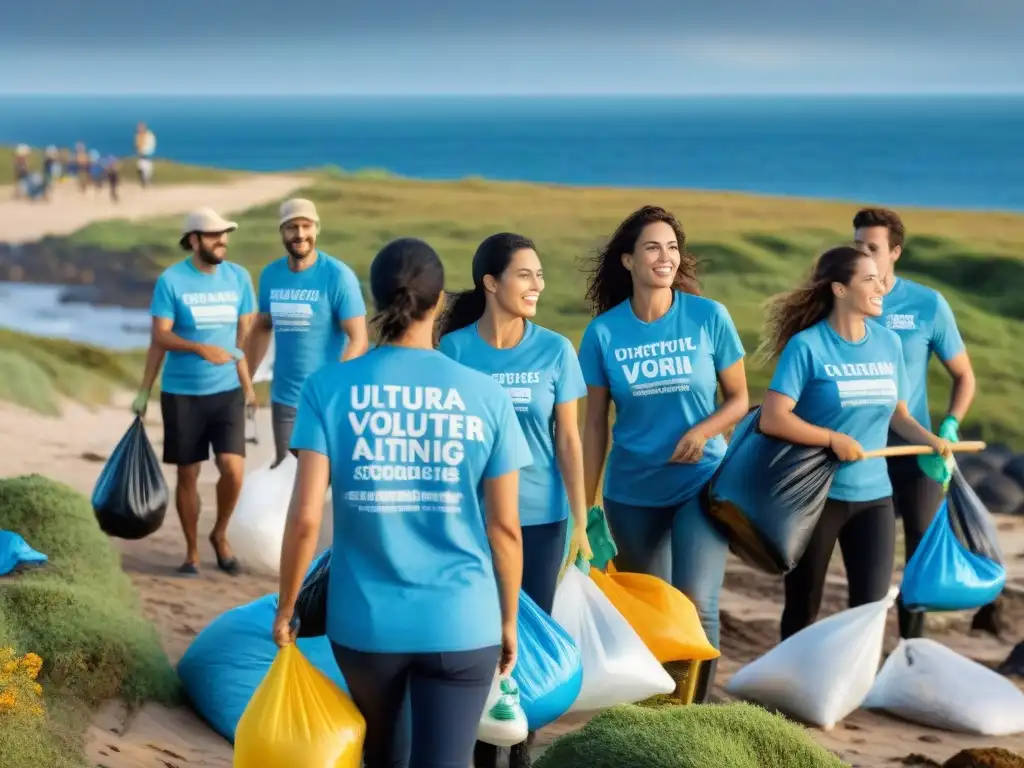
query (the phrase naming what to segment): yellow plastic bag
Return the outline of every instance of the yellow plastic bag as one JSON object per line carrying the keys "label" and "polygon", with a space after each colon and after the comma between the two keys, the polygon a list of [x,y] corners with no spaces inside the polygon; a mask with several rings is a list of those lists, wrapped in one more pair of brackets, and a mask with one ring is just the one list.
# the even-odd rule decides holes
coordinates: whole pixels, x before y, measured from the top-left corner
{"label": "yellow plastic bag", "polygon": [[659,578],[644,574],[616,572],[610,562],[606,574],[593,567],[590,571],[590,577],[637,633],[660,663],[679,661],[709,661],[720,657],[720,651],[710,644],[701,624],[696,608],[684,594]]}
{"label": "yellow plastic bag", "polygon": [[247,706],[236,727],[233,768],[360,768],[366,728],[364,719],[350,698],[307,660],[294,643],[281,649],[267,674]]}

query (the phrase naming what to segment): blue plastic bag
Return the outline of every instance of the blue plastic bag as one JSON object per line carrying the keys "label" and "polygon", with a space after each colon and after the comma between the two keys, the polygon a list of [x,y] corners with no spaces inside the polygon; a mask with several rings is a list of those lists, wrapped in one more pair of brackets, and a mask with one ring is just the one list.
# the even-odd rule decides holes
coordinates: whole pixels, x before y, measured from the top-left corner
{"label": "blue plastic bag", "polygon": [[901,600],[909,611],[952,611],[978,608],[995,600],[1005,586],[1006,573],[995,527],[987,510],[955,466],[948,493],[905,569],[901,587]]}
{"label": "blue plastic bag", "polygon": [[518,660],[511,674],[519,687],[521,705],[526,714],[530,730],[535,731],[553,722],[567,712],[578,696],[582,687],[583,671],[580,655],[570,635],[535,603],[525,592],[520,591],[518,622]]}
{"label": "blue plastic bag", "polygon": [[48,561],[48,557],[29,546],[22,536],[10,531],[0,530],[0,576],[6,576],[22,565],[31,564],[40,564]]}
{"label": "blue plastic bag", "polygon": [[[196,711],[219,733],[233,743],[237,725],[246,707],[277,655],[278,649],[272,638],[271,630],[277,607],[277,594],[270,594],[248,604],[229,610],[217,618],[196,637],[178,664],[177,671],[184,688]],[[343,690],[347,690],[327,636],[299,639],[296,644],[308,660]]]}

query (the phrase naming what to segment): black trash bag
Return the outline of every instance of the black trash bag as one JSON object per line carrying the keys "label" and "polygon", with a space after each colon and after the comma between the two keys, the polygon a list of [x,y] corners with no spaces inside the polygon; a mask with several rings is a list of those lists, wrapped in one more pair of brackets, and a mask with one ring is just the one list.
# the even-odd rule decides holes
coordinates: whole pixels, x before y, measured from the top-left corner
{"label": "black trash bag", "polygon": [[998,542],[998,532],[989,511],[979,496],[963,476],[955,462],[946,498],[949,522],[952,530],[961,543],[968,551],[1001,565],[1005,565],[1002,551]]}
{"label": "black trash bag", "polygon": [[142,420],[137,416],[112,453],[98,479],[92,495],[92,506],[101,529],[110,536],[132,540],[142,539],[158,530],[162,525],[169,502],[170,494],[159,460],[147,436]]}
{"label": "black trash bag", "polygon": [[801,558],[822,512],[830,490],[832,480],[840,464],[834,453],[826,448],[797,445],[765,435],[759,429],[760,406],[750,412],[738,425],[722,462],[707,487],[707,510],[710,518],[727,539],[732,552],[754,567],[771,574],[782,575],[792,570]]}
{"label": "black trash bag", "polygon": [[997,668],[997,672],[1008,677],[1012,676],[1024,678],[1024,642],[1020,642],[1014,647],[1004,662]]}
{"label": "black trash bag", "polygon": [[327,594],[331,556],[331,550],[329,549],[319,557],[305,577],[296,602],[294,617],[299,621],[297,637],[321,637],[326,634]]}
{"label": "black trash bag", "polygon": [[1024,490],[1012,479],[1002,474],[994,472],[979,482],[973,484],[974,489],[986,508],[992,513],[1007,515],[1020,514],[1024,505]]}

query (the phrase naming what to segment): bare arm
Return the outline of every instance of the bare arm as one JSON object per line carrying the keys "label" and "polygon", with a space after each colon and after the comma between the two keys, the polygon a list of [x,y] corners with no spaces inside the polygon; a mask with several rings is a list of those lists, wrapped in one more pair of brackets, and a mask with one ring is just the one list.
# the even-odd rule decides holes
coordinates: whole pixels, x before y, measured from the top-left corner
{"label": "bare arm", "polygon": [[141,386],[142,390],[150,391],[154,384],[162,366],[166,353],[165,349],[157,343],[156,339],[157,333],[157,323],[162,322],[167,322],[157,318],[153,318],[151,340],[147,353],[146,361]]}
{"label": "bare arm", "polygon": [[189,341],[173,333],[172,329],[174,321],[171,319],[154,317],[152,334],[153,344],[157,345],[165,352],[173,351],[190,353],[199,355],[202,345],[197,342]]}
{"label": "bare arm", "polygon": [[259,313],[254,322],[244,349],[250,373],[257,371],[265,358],[272,335],[272,319],[268,313]]}
{"label": "bare arm", "polygon": [[609,437],[608,433],[610,396],[608,388],[602,387],[588,386],[584,431],[582,436],[585,502],[588,508],[596,502],[598,486],[606,458]]}
{"label": "bare arm", "polygon": [[587,502],[582,442],[580,437],[577,414],[577,400],[572,400],[555,405],[555,447],[556,457],[565,487],[575,526],[586,530],[589,506]]}
{"label": "bare arm", "polygon": [[341,361],[344,362],[359,357],[368,350],[368,336],[367,325],[365,315],[345,320],[340,323],[342,329],[348,337],[348,343],[342,355]]}
{"label": "bare arm", "polygon": [[252,393],[253,387],[251,373],[244,351],[249,339],[256,317],[256,313],[249,313],[239,316],[236,334],[236,347],[244,353],[237,361],[236,366],[241,386],[246,393]]}
{"label": "bare arm", "polygon": [[910,414],[905,401],[899,401],[891,418],[890,427],[898,435],[909,443],[916,445],[928,445],[940,453],[942,448],[942,441],[935,435],[925,428]]}
{"label": "bare arm", "polygon": [[695,427],[705,439],[711,439],[721,434],[739,422],[747,413],[749,406],[749,397],[744,362],[742,359],[718,373],[718,379],[723,395],[723,402],[713,413]]}
{"label": "bare arm", "polygon": [[959,422],[963,421],[972,403],[976,393],[976,380],[971,361],[966,351],[965,351],[942,363],[952,378],[952,388],[948,413],[954,417]]}
{"label": "bare arm", "polygon": [[487,514],[487,534],[491,547],[495,573],[498,584],[503,628],[513,631],[517,623],[519,595],[521,589],[523,567],[522,534],[518,507],[519,485],[519,471],[516,470],[485,481],[485,494]]}
{"label": "bare arm", "polygon": [[323,505],[329,480],[330,464],[327,456],[313,451],[299,449],[297,473],[286,522],[282,546],[280,563],[278,616],[290,619],[294,612],[296,602],[304,577],[313,559],[322,521]]}
{"label": "bare arm", "polygon": [[799,445],[831,447],[832,431],[811,424],[793,413],[796,403],[793,399],[773,390],[769,390],[765,393],[760,416],[760,429],[764,434]]}

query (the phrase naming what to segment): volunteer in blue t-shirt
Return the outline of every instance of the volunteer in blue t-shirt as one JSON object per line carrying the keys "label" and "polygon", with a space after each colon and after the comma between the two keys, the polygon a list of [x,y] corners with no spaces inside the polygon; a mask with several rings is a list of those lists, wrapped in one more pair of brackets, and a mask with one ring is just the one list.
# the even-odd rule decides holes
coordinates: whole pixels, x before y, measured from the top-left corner
{"label": "volunteer in blue t-shirt", "polygon": [[[894,211],[881,208],[867,208],[859,211],[853,218],[854,238],[869,250],[878,267],[885,291],[882,314],[874,319],[898,334],[902,342],[904,360],[909,380],[908,410],[920,424],[930,429],[932,425],[927,389],[929,359],[934,353],[949,373],[953,383],[949,406],[938,430],[939,437],[956,442],[959,438],[959,426],[974,399],[976,386],[972,365],[949,304],[939,292],[895,274],[895,263],[901,257],[905,234],[903,222]],[[937,455],[888,458],[888,467],[896,513],[902,518],[905,542],[905,562],[909,562],[940,505],[951,475],[951,467]],[[909,613],[900,602],[898,608],[900,633],[903,638],[921,637],[924,632],[924,612]],[[889,444],[903,443],[898,436],[890,433]]]}
{"label": "volunteer in blue t-shirt", "polygon": [[[743,346],[726,307],[700,295],[695,258],[685,249],[685,235],[678,219],[662,208],[647,206],[629,215],[596,258],[586,294],[596,315],[585,330],[579,353],[588,392],[584,436],[585,493],[588,504],[594,503],[607,450],[610,402],[615,404],[615,417],[604,482],[604,506],[619,553],[615,563],[619,570],[654,574],[670,583],[694,601],[709,640],[717,648],[719,637],[718,596],[723,579],[728,545],[704,512],[701,493],[725,454],[724,432],[745,416],[748,405]],[[715,663],[702,664],[695,700],[702,701],[711,687]],[[719,386],[724,398],[716,409]]]}
{"label": "volunteer in blue t-shirt", "polygon": [[328,362],[353,359],[367,350],[366,310],[358,278],[346,264],[315,248],[321,223],[315,205],[309,200],[296,198],[285,201],[280,208],[279,228],[287,255],[268,264],[260,274],[258,300],[259,312],[247,351],[249,369],[255,373],[263,360],[273,333],[275,349],[270,397],[275,451],[275,467],[287,454],[302,386],[308,376]]}
{"label": "volunteer in blue t-shirt", "polygon": [[221,476],[217,486],[217,518],[210,537],[220,569],[234,575],[238,567],[225,534],[242,486],[245,451],[245,407],[256,404],[250,373],[241,349],[255,317],[255,297],[251,278],[245,267],[226,261],[228,234],[238,227],[206,207],[188,215],[179,244],[190,256],[165,270],[156,281],[151,307],[152,333],[142,384],[131,409],[144,417],[152,387],[166,357],[161,383],[161,409],[164,428],[163,462],[177,466],[177,508],[186,542],[186,558],[178,573],[185,575],[199,574],[198,523],[199,511],[198,480],[202,463],[208,459],[211,447]]}
{"label": "volunteer in blue t-shirt", "polygon": [[[441,321],[440,350],[451,358],[489,375],[504,388],[511,400],[530,447],[533,463],[520,472],[520,518],[523,529],[523,589],[543,611],[551,613],[565,547],[568,513],[575,517],[569,557],[571,563],[580,552],[588,561],[592,556],[586,534],[587,512],[584,489],[582,451],[577,418],[577,401],[587,394],[576,353],[569,339],[531,322],[545,284],[541,263],[532,240],[514,233],[498,233],[481,242],[472,261],[473,288],[454,295]],[[474,756],[474,765],[481,768],[496,762],[496,749],[480,742]],[[526,743],[513,747],[512,763],[521,764]]]}
{"label": "volunteer in blue t-shirt", "polygon": [[522,576],[522,539],[518,508],[519,470],[530,463],[529,449],[507,393],[488,376],[455,362],[433,348],[434,322],[444,303],[444,271],[438,255],[423,241],[402,238],[387,245],[375,258],[369,271],[380,345],[353,361],[327,364],[308,378],[302,390],[291,447],[298,451],[298,474],[282,550],[279,607],[273,630],[275,641],[283,646],[295,638],[289,625],[302,581],[314,555],[328,482],[333,484],[333,547],[328,590],[327,633],[354,702],[366,720],[365,768],[390,768],[394,763],[399,716],[407,692],[411,703],[411,752],[417,765],[469,766],[480,718],[495,673],[509,674],[516,660],[518,599]]}
{"label": "volunteer in blue t-shirt", "polygon": [[883,599],[890,587],[894,562],[895,524],[892,490],[884,457],[865,459],[864,452],[885,448],[890,427],[908,443],[931,446],[940,456],[951,456],[949,443],[932,434],[912,417],[906,405],[913,385],[907,375],[899,336],[879,324],[865,322],[882,314],[883,287],[876,264],[862,245],[835,246],[821,255],[808,282],[792,292],[775,297],[769,306],[763,351],[779,359],[761,409],[760,428],[764,433],[796,444],[829,447],[842,463],[833,478],[826,505],[797,566],[785,578],[785,606],[780,627],[783,640],[814,622],[818,612],[831,555],[838,540],[846,567],[850,607]]}

